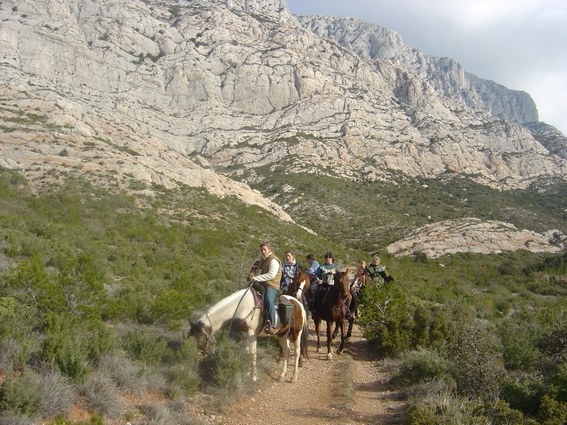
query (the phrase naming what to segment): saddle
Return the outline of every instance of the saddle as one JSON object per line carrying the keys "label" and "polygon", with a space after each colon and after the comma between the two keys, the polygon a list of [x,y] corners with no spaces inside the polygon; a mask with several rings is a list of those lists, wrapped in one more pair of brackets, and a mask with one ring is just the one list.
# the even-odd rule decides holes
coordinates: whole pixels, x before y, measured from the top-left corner
{"label": "saddle", "polygon": [[263,295],[253,286],[250,287],[254,300],[254,302],[255,308],[259,308],[262,310],[264,309],[263,304]]}
{"label": "saddle", "polygon": [[[275,299],[276,313],[279,317],[282,327],[293,321],[293,310],[294,308],[293,303],[283,296],[280,296]],[[263,299],[263,295],[251,285],[251,291],[253,295],[255,308],[259,309],[263,313],[265,310]]]}

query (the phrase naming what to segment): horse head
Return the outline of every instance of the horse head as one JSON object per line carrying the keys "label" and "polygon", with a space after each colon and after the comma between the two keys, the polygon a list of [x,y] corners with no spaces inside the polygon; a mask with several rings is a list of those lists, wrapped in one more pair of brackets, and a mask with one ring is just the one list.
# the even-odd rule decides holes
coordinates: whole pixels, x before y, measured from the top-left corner
{"label": "horse head", "polygon": [[368,269],[359,267],[356,272],[356,280],[359,288],[363,288],[366,284],[368,284],[372,283],[372,279],[368,270]]}
{"label": "horse head", "polygon": [[350,281],[348,267],[345,271],[340,271],[334,275],[334,285],[342,296],[344,296],[348,294],[350,290]]}
{"label": "horse head", "polygon": [[296,298],[301,299],[301,294],[305,294],[310,287],[310,276],[306,272],[302,272],[296,276],[288,286],[286,290],[285,295],[290,295]]}
{"label": "horse head", "polygon": [[197,343],[197,348],[204,354],[210,354],[215,352],[216,341],[213,335],[212,329],[210,326],[206,326],[204,322],[200,320],[196,323],[192,323],[190,328],[189,335],[195,338]]}
{"label": "horse head", "polygon": [[260,264],[259,260],[256,260],[251,267],[247,277],[247,282],[251,282],[252,278],[256,275],[258,270],[260,266]]}

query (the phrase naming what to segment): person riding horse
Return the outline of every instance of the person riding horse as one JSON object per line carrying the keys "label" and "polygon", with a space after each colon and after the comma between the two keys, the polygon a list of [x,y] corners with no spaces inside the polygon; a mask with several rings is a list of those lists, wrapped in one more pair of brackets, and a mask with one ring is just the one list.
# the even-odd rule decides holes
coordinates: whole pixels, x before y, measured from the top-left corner
{"label": "person riding horse", "polygon": [[280,291],[285,294],[290,284],[302,271],[301,267],[296,261],[294,252],[288,249],[285,253],[285,261],[282,267],[282,273],[280,285]]}
{"label": "person riding horse", "polygon": [[265,320],[264,329],[265,333],[271,335],[275,333],[276,314],[275,307],[275,300],[280,287],[281,275],[282,271],[280,261],[272,252],[269,243],[264,242],[260,244],[260,258],[257,263],[262,273],[251,277],[251,286],[255,289],[263,296],[266,316]]}
{"label": "person riding horse", "polygon": [[380,257],[376,255],[373,260],[371,264],[367,268],[368,272],[373,281],[379,277],[385,282],[383,283],[388,283],[394,280],[394,278],[386,273],[386,268],[383,264],[382,266]]}
{"label": "person riding horse", "polygon": [[321,302],[329,287],[334,284],[334,275],[339,271],[339,267],[334,262],[334,258],[333,253],[329,251],[325,253],[325,263],[320,265],[315,274],[315,280],[311,286],[314,297],[314,308],[321,304]]}

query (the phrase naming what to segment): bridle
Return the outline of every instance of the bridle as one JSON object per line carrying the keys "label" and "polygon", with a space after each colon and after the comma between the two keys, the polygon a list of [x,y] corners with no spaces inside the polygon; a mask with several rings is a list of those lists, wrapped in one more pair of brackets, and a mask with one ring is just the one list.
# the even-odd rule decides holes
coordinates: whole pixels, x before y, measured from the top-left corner
{"label": "bridle", "polygon": [[[205,341],[205,345],[203,349],[203,354],[207,355],[211,355],[215,353],[216,349],[216,340],[213,335],[208,333],[205,327],[204,326],[203,330]],[[209,324],[210,325],[211,325],[211,321],[208,315],[207,313],[206,317]],[[213,348],[209,348],[209,344],[211,347]]]}
{"label": "bridle", "polygon": [[[216,340],[213,334],[209,334],[203,326],[203,330],[205,341],[205,345],[202,351],[204,355],[211,355],[215,353],[216,347]],[[251,290],[251,283],[246,289],[239,301],[237,306],[234,311],[233,320],[246,293]],[[251,272],[255,269],[259,267],[255,262],[251,268]],[[206,318],[210,326],[212,326],[212,324],[208,314],[206,314]],[[232,328],[232,321],[231,319],[229,330],[229,335]],[[247,317],[253,314],[255,309],[252,310]],[[209,348],[210,345],[213,348]]]}

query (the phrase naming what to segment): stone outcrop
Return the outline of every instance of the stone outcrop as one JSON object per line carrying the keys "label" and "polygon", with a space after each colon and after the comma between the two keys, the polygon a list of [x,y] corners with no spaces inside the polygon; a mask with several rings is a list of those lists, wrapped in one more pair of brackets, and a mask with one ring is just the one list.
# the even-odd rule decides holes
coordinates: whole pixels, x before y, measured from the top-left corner
{"label": "stone outcrop", "polygon": [[484,221],[474,218],[467,218],[460,220],[449,220],[432,224],[416,229],[402,239],[388,246],[386,251],[395,255],[413,255],[421,253],[430,258],[436,258],[444,255],[462,252],[477,253],[498,253],[523,249],[533,252],[560,252],[564,247],[557,245],[552,245],[551,235],[544,235],[528,230],[520,230],[508,223],[493,221]]}

